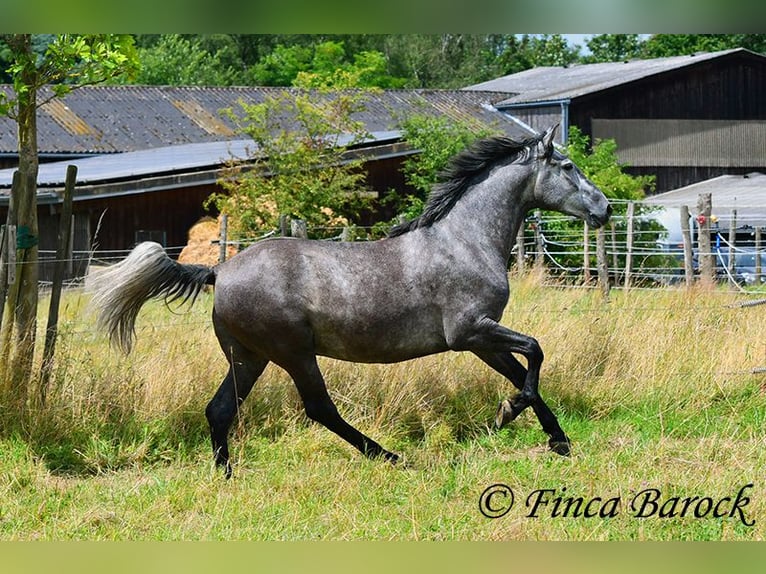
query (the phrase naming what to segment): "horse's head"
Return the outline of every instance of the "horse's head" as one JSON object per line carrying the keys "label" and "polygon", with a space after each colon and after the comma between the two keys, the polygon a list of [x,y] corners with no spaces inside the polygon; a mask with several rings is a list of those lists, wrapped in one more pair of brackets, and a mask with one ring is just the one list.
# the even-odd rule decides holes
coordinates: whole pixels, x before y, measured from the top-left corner
{"label": "horse's head", "polygon": [[612,208],[602,191],[586,178],[579,168],[566,156],[554,149],[553,140],[558,125],[554,125],[544,133],[537,145],[537,160],[538,169],[534,193],[535,202],[540,207],[557,211],[581,218],[594,228],[600,227],[607,222],[612,212]]}

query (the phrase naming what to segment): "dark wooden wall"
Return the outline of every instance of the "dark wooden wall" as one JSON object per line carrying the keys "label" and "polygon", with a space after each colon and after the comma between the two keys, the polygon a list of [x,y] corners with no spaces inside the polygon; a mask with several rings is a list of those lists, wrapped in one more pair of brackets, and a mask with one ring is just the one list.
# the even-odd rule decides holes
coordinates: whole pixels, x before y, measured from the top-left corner
{"label": "dark wooden wall", "polygon": [[591,118],[632,119],[690,119],[745,120],[766,119],[766,64],[759,58],[744,54],[734,54],[698,64],[692,67],[654,76],[612,89],[577,98],[569,107],[570,122],[591,136]]}
{"label": "dark wooden wall", "polygon": [[90,224],[92,240],[97,246],[97,251],[117,251],[130,249],[152,232],[151,238],[158,240],[166,247],[179,249],[172,250],[176,255],[187,242],[188,231],[202,216],[210,214],[202,207],[205,200],[216,188],[215,184],[109,197],[96,197],[78,201],[74,205],[74,213],[87,214]]}
{"label": "dark wooden wall", "polygon": [[[181,188],[122,195],[81,197],[73,203],[73,261],[67,268],[67,278],[83,276],[93,248],[93,257],[104,262],[120,258],[140,241],[150,239],[163,243],[171,256],[177,256],[187,242],[189,229],[202,217],[218,215],[202,207],[205,201],[212,193],[222,190],[216,184],[210,184]],[[43,281],[51,281],[59,226],[60,204],[43,204],[38,206],[39,244],[41,264],[39,277]],[[382,197],[391,189],[403,194],[414,192],[406,185],[401,169],[404,156],[390,156],[365,164],[368,186]],[[395,214],[389,212],[390,206],[377,204],[374,209],[362,215],[361,225],[371,225],[375,222],[392,218]],[[5,221],[8,208],[0,206],[0,221]]]}
{"label": "dark wooden wall", "polygon": [[[569,109],[570,124],[578,126],[587,136],[592,137],[591,118],[614,119],[691,119],[714,120],[766,120],[766,66],[761,59],[745,54],[734,54],[684,69],[656,76],[578,99],[572,102]],[[765,171],[766,155],[761,166],[739,167],[691,166],[627,168],[628,172],[635,175],[650,174],[656,175],[656,192],[668,191],[724,174],[742,174],[755,171]]]}

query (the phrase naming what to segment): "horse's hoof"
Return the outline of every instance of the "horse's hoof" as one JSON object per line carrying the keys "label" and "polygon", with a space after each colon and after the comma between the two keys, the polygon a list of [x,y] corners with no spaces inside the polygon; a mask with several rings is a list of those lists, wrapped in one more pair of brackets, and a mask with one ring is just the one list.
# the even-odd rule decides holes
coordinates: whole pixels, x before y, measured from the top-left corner
{"label": "horse's hoof", "polygon": [[400,461],[400,457],[397,455],[393,453],[386,451],[385,451],[382,457],[393,465],[397,465]]}
{"label": "horse's hoof", "polygon": [[569,456],[571,453],[571,444],[569,440],[565,438],[564,440],[558,439],[549,439],[549,446],[552,451],[562,456]]}
{"label": "horse's hoof", "polygon": [[497,430],[501,429],[515,418],[512,407],[510,401],[506,399],[500,403],[496,412],[495,419],[495,426]]}

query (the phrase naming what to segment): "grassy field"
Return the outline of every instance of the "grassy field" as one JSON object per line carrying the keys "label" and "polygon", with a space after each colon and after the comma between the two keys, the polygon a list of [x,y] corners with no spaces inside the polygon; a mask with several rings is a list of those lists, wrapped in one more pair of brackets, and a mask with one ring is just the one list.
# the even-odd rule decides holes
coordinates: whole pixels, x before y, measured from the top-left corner
{"label": "grassy field", "polygon": [[[203,410],[226,370],[208,318],[213,297],[204,294],[193,308],[168,312],[161,303],[150,303],[139,318],[137,347],[127,359],[112,351],[83,308],[87,298],[76,291],[65,295],[57,360],[47,404],[21,425],[6,424],[0,440],[0,539],[222,540],[763,540],[766,536],[766,489],[762,478],[766,462],[766,375],[750,372],[766,365],[766,306],[734,308],[749,296],[718,291],[613,291],[607,304],[596,291],[545,286],[533,277],[515,282],[504,324],[537,337],[546,353],[540,388],[573,442],[573,455],[565,459],[547,451],[546,438],[530,410],[499,433],[490,427],[498,401],[512,395],[511,385],[470,355],[452,353],[394,365],[359,365],[322,360],[328,385],[341,411],[356,426],[405,458],[400,467],[366,460],[330,432],[306,420],[290,379],[271,365],[244,406],[232,439],[235,478],[227,482],[212,465]],[[492,520],[479,511],[482,500],[487,514],[508,512]]]}

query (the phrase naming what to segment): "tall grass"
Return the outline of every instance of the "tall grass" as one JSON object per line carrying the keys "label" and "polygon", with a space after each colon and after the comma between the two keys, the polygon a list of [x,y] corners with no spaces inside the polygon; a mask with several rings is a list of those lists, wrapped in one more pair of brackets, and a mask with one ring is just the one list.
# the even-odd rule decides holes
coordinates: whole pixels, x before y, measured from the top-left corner
{"label": "tall grass", "polygon": [[[599,420],[618,412],[632,412],[647,425],[666,425],[669,433],[705,433],[684,421],[707,409],[730,410],[733,433],[752,433],[761,430],[736,409],[749,397],[762,396],[761,380],[749,370],[766,364],[766,307],[734,308],[744,295],[712,290],[613,291],[607,303],[596,290],[544,286],[539,276],[515,281],[503,324],[538,338],[546,354],[540,390],[557,413]],[[111,349],[86,310],[87,297],[76,290],[64,296],[57,354],[46,405],[31,407],[26,421],[5,420],[6,432],[16,432],[32,443],[53,470],[89,472],[174,459],[208,447],[204,407],[224,375],[227,368],[209,322],[213,295],[203,294],[194,307],[168,310],[162,302],[150,302],[139,315],[137,345],[128,358]],[[359,365],[324,359],[320,361],[330,390],[340,410],[352,423],[373,436],[386,436],[390,441],[429,444],[468,440],[487,435],[498,401],[514,394],[510,384],[471,355],[450,353],[392,365]],[[232,445],[250,435],[274,440],[308,424],[291,381],[280,369],[270,365],[242,408]],[[514,428],[536,426],[535,418],[526,415],[514,423]]]}
{"label": "tall grass", "polygon": [[[497,402],[515,393],[510,384],[470,354],[445,354],[393,365],[356,365],[325,359],[320,362],[339,409],[354,424],[405,459],[399,468],[365,459],[334,435],[306,419],[291,380],[280,370],[270,365],[243,406],[231,440],[235,479],[225,482],[213,465],[203,411],[227,368],[210,325],[212,295],[204,294],[193,308],[168,311],[160,301],[148,304],[139,316],[137,344],[128,358],[112,350],[85,310],[86,297],[74,290],[64,297],[56,361],[45,407],[32,400],[25,419],[17,420],[5,409],[0,437],[0,538],[205,539],[574,539],[766,539],[766,492],[759,480],[766,460],[764,376],[751,371],[766,364],[766,306],[735,308],[747,296],[715,290],[613,291],[606,303],[595,290],[547,286],[538,276],[512,282],[512,295],[503,323],[538,338],[546,354],[540,388],[574,443],[571,458],[548,453],[544,436],[531,410],[498,433],[490,428]],[[631,518],[626,503],[634,493],[648,487],[660,489],[664,496],[733,496],[746,483],[755,483],[746,517],[757,521],[751,527],[734,518]],[[529,492],[542,488],[588,497],[620,496],[625,501],[621,515],[610,519],[524,517],[523,501]],[[478,512],[477,501],[484,487],[503,481],[517,493],[517,506],[502,520],[488,520]]]}

